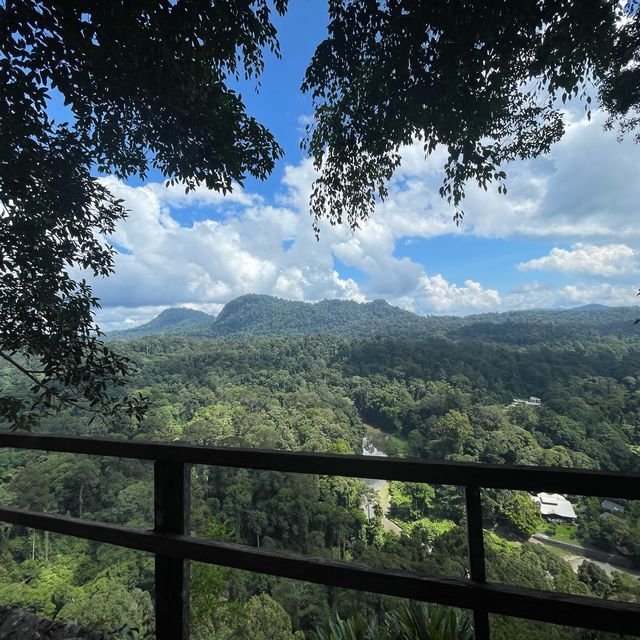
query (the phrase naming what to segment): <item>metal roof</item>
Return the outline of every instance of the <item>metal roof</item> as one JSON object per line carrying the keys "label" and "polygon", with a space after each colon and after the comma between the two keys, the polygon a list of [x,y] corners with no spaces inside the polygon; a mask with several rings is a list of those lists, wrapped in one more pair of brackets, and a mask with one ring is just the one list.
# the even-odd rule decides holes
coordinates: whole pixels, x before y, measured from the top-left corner
{"label": "metal roof", "polygon": [[539,504],[541,516],[556,516],[568,519],[576,519],[577,516],[570,501],[560,494],[549,494],[544,491],[532,497],[533,501]]}

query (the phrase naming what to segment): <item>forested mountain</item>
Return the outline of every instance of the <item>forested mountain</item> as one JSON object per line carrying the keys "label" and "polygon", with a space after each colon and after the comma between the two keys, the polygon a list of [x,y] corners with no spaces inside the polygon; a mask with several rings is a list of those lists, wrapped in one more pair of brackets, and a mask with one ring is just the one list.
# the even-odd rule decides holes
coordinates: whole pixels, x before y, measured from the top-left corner
{"label": "forested mountain", "polygon": [[[148,395],[152,405],[144,422],[102,423],[75,409],[42,420],[38,428],[44,431],[231,446],[360,453],[365,435],[376,434],[388,454],[438,460],[640,471],[640,346],[635,309],[585,308],[562,311],[529,311],[455,318],[423,318],[379,302],[362,305],[341,302],[291,303],[264,296],[245,296],[229,304],[217,318],[185,309],[169,310],[150,323],[153,334],[112,344],[139,369],[128,391]],[[196,466],[193,471],[192,532],[197,535],[311,555],[462,577],[468,568],[463,496],[456,487],[396,482],[379,491],[359,480]],[[153,637],[153,562],[143,555],[17,527],[0,527],[0,604],[28,608],[50,618],[73,621],[123,639]],[[490,580],[564,592],[640,602],[640,583],[631,573],[607,573],[586,561],[577,572],[558,551],[528,541],[534,532],[611,552],[640,567],[640,503],[620,500],[620,513],[605,512],[600,500],[568,495],[578,515],[576,524],[557,525],[543,521],[528,492],[483,491],[486,556]],[[372,624],[385,624],[387,613],[401,615],[397,600],[195,564],[192,569],[192,637],[196,640],[242,640],[267,627],[269,640],[323,639],[329,617],[362,611]],[[153,466],[137,461],[5,449],[0,452],[0,504],[148,528],[153,523]],[[491,620],[493,639],[609,640],[612,636],[559,628],[496,617]],[[31,382],[0,363],[0,388],[16,394],[27,392]],[[363,324],[371,334],[338,335],[340,322],[356,333]],[[215,339],[165,334],[172,331],[212,333]],[[542,405],[512,404],[512,399],[540,396]]]}
{"label": "forested mountain", "polygon": [[365,336],[377,333],[386,334],[401,331],[419,331],[431,326],[427,319],[393,306],[382,300],[363,303],[341,300],[326,300],[313,304],[260,295],[246,295],[229,302],[222,310],[212,328],[212,336],[241,336],[310,335],[325,334],[349,336]]}
{"label": "forested mountain", "polygon": [[265,295],[247,294],[228,302],[217,317],[185,308],[168,309],[146,324],[130,329],[112,332],[107,336],[112,340],[130,340],[150,335],[174,335],[199,338],[328,335],[348,337],[395,336],[401,335],[424,336],[447,336],[453,338],[474,338],[516,344],[534,344],[540,341],[549,341],[601,335],[638,335],[640,331],[633,326],[638,311],[632,307],[607,307],[600,305],[591,305],[563,310],[538,310],[480,314],[463,317],[453,316],[423,316],[401,309],[381,300],[364,303],[342,300],[326,300],[314,303],[287,300]]}
{"label": "forested mountain", "polygon": [[185,309],[168,309],[149,322],[139,327],[110,333],[109,339],[128,340],[148,335],[178,335],[187,337],[212,338],[236,336],[261,337],[282,335],[291,336],[324,334],[346,336],[386,335],[432,331],[444,328],[446,318],[420,316],[393,306],[382,300],[363,303],[341,300],[326,300],[316,303],[308,303],[282,299],[267,295],[247,294],[228,302],[217,317]]}
{"label": "forested mountain", "polygon": [[108,338],[130,340],[152,335],[190,335],[199,336],[201,331],[205,332],[207,326],[216,318],[203,312],[181,307],[166,309],[150,321],[134,328],[111,332]]}

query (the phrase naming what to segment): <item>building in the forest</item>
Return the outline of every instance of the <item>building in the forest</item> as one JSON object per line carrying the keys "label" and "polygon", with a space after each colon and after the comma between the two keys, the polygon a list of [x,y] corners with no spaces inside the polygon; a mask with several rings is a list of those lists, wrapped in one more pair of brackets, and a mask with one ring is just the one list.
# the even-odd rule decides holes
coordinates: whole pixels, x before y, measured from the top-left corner
{"label": "building in the forest", "polygon": [[541,407],[542,403],[540,398],[534,396],[530,396],[529,400],[517,399],[514,398],[510,406],[526,405],[530,406]]}
{"label": "building in the forest", "polygon": [[625,513],[625,507],[618,503],[605,499],[601,504],[602,509],[609,512],[621,515]]}
{"label": "building in the forest", "polygon": [[539,505],[541,515],[547,520],[557,522],[571,522],[575,521],[577,517],[572,504],[565,496],[558,494],[549,494],[545,492],[541,492],[531,498]]}

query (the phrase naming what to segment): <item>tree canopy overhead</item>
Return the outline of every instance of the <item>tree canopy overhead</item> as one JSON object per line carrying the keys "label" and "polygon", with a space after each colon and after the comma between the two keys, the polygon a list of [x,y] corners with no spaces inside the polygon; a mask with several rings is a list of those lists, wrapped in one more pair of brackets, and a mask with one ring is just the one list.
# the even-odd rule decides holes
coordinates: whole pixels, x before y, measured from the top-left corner
{"label": "tree canopy overhead", "polygon": [[[102,415],[142,415],[145,403],[117,392],[131,370],[130,364],[102,344],[93,314],[99,303],[79,271],[107,277],[113,268],[113,249],[104,242],[127,211],[98,180],[99,173],[145,178],[152,168],[189,190],[199,184],[225,193],[248,174],[265,179],[283,153],[270,131],[250,116],[229,81],[239,77],[256,78],[262,70],[265,50],[280,54],[272,14],[286,12],[287,0],[186,1],[160,0],[93,2],[6,0],[0,7],[0,356],[22,371],[32,386],[33,401],[0,391],[0,418],[24,427],[39,411],[74,403]],[[316,230],[321,217],[355,226],[369,215],[400,162],[401,147],[421,139],[427,155],[443,144],[448,153],[441,194],[459,208],[468,179],[485,187],[494,180],[506,192],[504,162],[543,154],[563,135],[562,101],[578,96],[589,112],[592,91],[621,133],[637,128],[640,97],[640,32],[637,0],[622,5],[616,0],[504,0],[489,3],[460,0],[329,0],[329,32],[311,60],[302,88],[312,94],[316,114],[304,142],[319,171],[310,202]],[[67,105],[67,123],[52,119],[51,101]]]}
{"label": "tree canopy overhead", "polygon": [[[262,70],[264,49],[279,53],[275,29],[271,22],[271,5],[282,14],[287,0],[191,3],[157,0],[141,2],[44,2],[36,0],[10,0],[0,5],[0,263],[0,356],[22,370],[33,386],[33,402],[0,393],[0,416],[17,426],[27,426],[41,410],[72,403],[103,415],[142,415],[144,401],[124,398],[113,389],[122,385],[131,370],[130,364],[99,342],[92,312],[99,305],[86,282],[75,274],[82,268],[97,276],[107,276],[113,269],[113,249],[103,242],[127,212],[96,178],[96,171],[144,178],[152,167],[189,189],[200,183],[224,193],[248,174],[263,178],[269,174],[282,151],[268,130],[247,114],[239,95],[226,86],[228,78],[256,76]],[[53,120],[50,107],[52,100],[62,102],[68,109],[68,123]]]}
{"label": "tree canopy overhead", "polygon": [[503,164],[511,159],[535,157],[546,152],[564,133],[562,108],[567,99],[579,97],[589,113],[593,93],[598,93],[604,109],[610,114],[610,127],[620,118],[623,130],[633,129],[639,123],[636,112],[640,99],[640,37],[636,2],[621,3],[614,0],[534,0],[486,2],[463,0],[418,1],[414,0],[330,0],[329,36],[318,47],[306,74],[303,88],[313,94],[316,120],[308,127],[306,145],[320,174],[312,192],[311,208],[317,222],[322,216],[334,223],[348,222],[353,229],[372,212],[377,198],[386,196],[386,184],[401,161],[401,146],[420,140],[427,156],[442,144],[448,152],[440,194],[459,208],[467,181],[474,180],[482,187],[495,180],[505,192]]}

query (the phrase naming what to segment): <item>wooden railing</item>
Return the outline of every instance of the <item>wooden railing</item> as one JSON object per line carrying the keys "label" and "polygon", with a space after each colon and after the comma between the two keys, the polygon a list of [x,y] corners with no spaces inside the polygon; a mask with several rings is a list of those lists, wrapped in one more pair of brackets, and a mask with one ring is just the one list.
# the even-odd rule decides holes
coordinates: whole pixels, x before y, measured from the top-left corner
{"label": "wooden railing", "polygon": [[[179,443],[161,443],[11,432],[0,432],[0,446],[154,461],[155,525],[150,531],[56,515],[33,512],[0,506],[0,521],[139,550],[155,554],[156,632],[157,640],[185,640],[188,636],[188,560],[196,561],[295,579],[473,610],[475,639],[484,640],[490,638],[489,613],[578,627],[640,636],[640,605],[486,582],[482,521],[481,488],[563,492],[580,495],[640,499],[640,474],[447,462],[431,462],[419,460],[232,448],[205,447]],[[197,538],[188,535],[190,465],[197,464],[286,472],[456,485],[465,489],[470,575],[468,579],[435,576],[412,572],[373,568],[353,563],[310,558],[295,554]]]}

